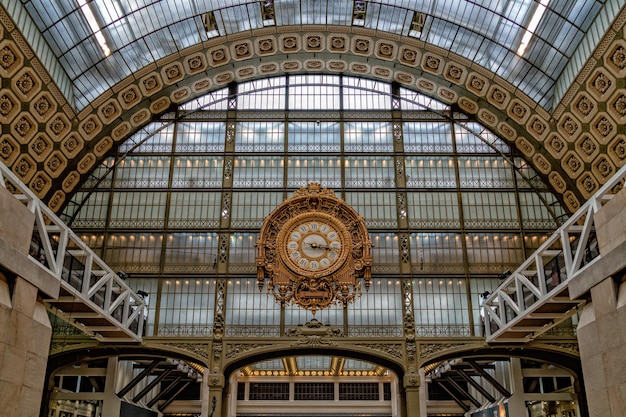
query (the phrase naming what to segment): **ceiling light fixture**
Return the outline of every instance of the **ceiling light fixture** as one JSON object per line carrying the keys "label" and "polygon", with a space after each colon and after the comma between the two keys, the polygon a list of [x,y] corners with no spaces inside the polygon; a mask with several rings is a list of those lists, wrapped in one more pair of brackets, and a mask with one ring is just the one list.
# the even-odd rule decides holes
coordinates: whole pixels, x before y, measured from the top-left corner
{"label": "ceiling light fixture", "polygon": [[80,7],[82,11],[102,50],[105,56],[109,56],[111,53],[111,51],[107,44],[104,36],[92,10],[87,1],[88,0],[77,0]]}
{"label": "ceiling light fixture", "polygon": [[549,0],[540,0],[539,4],[538,4],[526,30],[523,37],[519,47],[517,51],[517,55],[523,56],[528,45],[534,33],[537,28],[542,17],[545,12],[549,2]]}

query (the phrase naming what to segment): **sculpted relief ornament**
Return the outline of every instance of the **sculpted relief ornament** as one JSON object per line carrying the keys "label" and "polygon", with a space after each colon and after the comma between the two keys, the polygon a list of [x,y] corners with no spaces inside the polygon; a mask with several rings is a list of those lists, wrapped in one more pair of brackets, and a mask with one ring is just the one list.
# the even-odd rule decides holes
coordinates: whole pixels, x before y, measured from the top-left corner
{"label": "sculpted relief ornament", "polygon": [[361,280],[368,290],[371,282],[372,246],[364,221],[355,210],[329,190],[318,183],[312,183],[294,192],[293,197],[284,201],[264,221],[257,246],[257,282],[261,291],[267,282],[267,291],[282,305],[292,303],[313,313],[338,303],[349,304],[361,295]]}

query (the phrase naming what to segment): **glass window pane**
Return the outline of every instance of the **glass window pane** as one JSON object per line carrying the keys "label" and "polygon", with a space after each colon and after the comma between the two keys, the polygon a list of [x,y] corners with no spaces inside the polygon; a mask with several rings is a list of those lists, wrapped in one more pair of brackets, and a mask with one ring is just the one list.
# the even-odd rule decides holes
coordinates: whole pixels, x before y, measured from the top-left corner
{"label": "glass window pane", "polygon": [[406,152],[433,153],[449,153],[453,151],[451,127],[451,123],[447,122],[434,122],[425,121],[421,122],[403,122],[403,128],[404,148]]}
{"label": "glass window pane", "polygon": [[346,187],[353,188],[395,188],[395,178],[393,158],[381,156],[364,156],[357,157],[345,157],[345,167]]}
{"label": "glass window pane", "polygon": [[231,227],[236,228],[250,228],[252,227],[260,229],[264,218],[268,215],[284,200],[282,192],[269,192],[261,193],[250,191],[252,192],[233,192],[232,199]]}
{"label": "glass window pane", "polygon": [[501,191],[503,192],[462,192],[462,199],[465,228],[470,229],[486,228],[489,229],[513,229],[519,227],[519,223],[517,211],[517,204],[514,193]]}
{"label": "glass window pane", "polygon": [[459,228],[461,223],[459,212],[458,197],[456,192],[428,192],[408,192],[407,195],[408,216],[410,227],[418,229],[454,229]]}
{"label": "glass window pane", "polygon": [[221,192],[201,191],[189,192],[191,191],[171,191],[171,199],[168,226],[171,228],[217,228],[219,225],[221,197]]}
{"label": "glass window pane", "polygon": [[460,233],[442,232],[419,232],[411,234],[410,246],[413,270],[418,273],[463,273],[465,270],[463,258],[463,253],[462,238]]}
{"label": "glass window pane", "polygon": [[345,201],[358,212],[360,216],[364,218],[366,225],[369,229],[392,228],[397,227],[396,195],[391,192],[345,192]]}
{"label": "glass window pane", "polygon": [[236,137],[236,143],[235,148],[237,152],[280,152],[284,151],[284,122],[241,122],[237,124]]}
{"label": "glass window pane", "polygon": [[334,188],[341,188],[341,160],[339,157],[325,156],[293,156],[288,159],[287,182],[288,188],[299,188],[307,185],[312,182],[319,182],[323,187]]}
{"label": "glass window pane", "polygon": [[226,132],[226,125],[222,122],[209,122],[198,121],[194,122],[180,122],[177,127],[176,152],[223,152]]}
{"label": "glass window pane", "polygon": [[355,336],[402,337],[402,294],[400,282],[398,279],[373,278],[369,291],[362,287],[362,296],[353,303],[348,306],[347,313],[349,332],[349,336]]}
{"label": "glass window pane", "polygon": [[289,122],[288,152],[330,152],[334,153],[340,151],[340,124],[336,122]]}
{"label": "glass window pane", "polygon": [[215,287],[215,280],[184,277],[173,279],[167,279],[163,282],[161,294],[161,303],[159,307],[158,328],[155,332],[158,336],[170,337],[174,336],[181,337],[211,337],[214,319]]}
{"label": "glass window pane", "polygon": [[460,186],[466,188],[485,188],[489,189],[498,188],[513,188],[515,183],[510,165],[508,161],[500,157],[464,156],[459,157],[459,168]]}
{"label": "glass window pane", "polygon": [[233,179],[233,186],[236,188],[275,188],[283,186],[284,166],[284,160],[282,157],[258,156],[235,156]]}
{"label": "glass window pane", "polygon": [[172,177],[172,188],[216,188],[221,187],[222,183],[223,167],[223,157],[217,156],[178,156],[174,162],[174,167]]}
{"label": "glass window pane", "polygon": [[414,188],[449,188],[456,187],[456,178],[454,164],[454,160],[452,157],[432,156],[405,156],[405,166],[407,187]]}
{"label": "glass window pane", "polygon": [[280,314],[280,305],[275,302],[273,297],[265,293],[260,291],[257,285],[256,278],[245,278],[228,278],[228,284],[226,302],[226,315],[225,319],[227,336],[240,336],[273,337],[279,336]]}
{"label": "glass window pane", "polygon": [[344,125],[344,150],[347,152],[361,152],[374,153],[382,152],[389,153],[393,152],[393,143],[392,126],[390,122],[346,122]]}
{"label": "glass window pane", "polygon": [[439,276],[441,277],[426,277],[413,280],[413,289],[416,335],[423,337],[439,337],[444,336],[451,337],[470,336],[469,320],[470,314],[466,295],[465,280],[461,278]]}
{"label": "glass window pane", "polygon": [[172,233],[167,236],[166,243],[166,251],[164,259],[164,272],[178,272],[182,271],[187,273],[198,272],[215,272],[216,266],[215,262],[217,253],[218,238],[216,233],[196,232],[186,232],[182,233]]}
{"label": "glass window pane", "polygon": [[117,163],[116,167],[114,187],[123,188],[139,188],[143,189],[150,188],[166,188],[168,185],[170,161],[170,157],[160,156],[129,156]]}
{"label": "glass window pane", "polygon": [[161,228],[164,226],[165,218],[166,200],[167,194],[162,192],[118,192],[113,193],[110,217],[110,226],[116,228]]}
{"label": "glass window pane", "polygon": [[254,273],[256,270],[255,256],[256,258],[256,243],[258,239],[258,233],[234,233],[230,236],[229,259],[229,272],[234,273]]}
{"label": "glass window pane", "polygon": [[499,233],[469,233],[466,237],[467,254],[470,271],[476,273],[490,273],[499,274],[507,270],[515,270],[523,261],[522,241],[519,236],[515,234]]}

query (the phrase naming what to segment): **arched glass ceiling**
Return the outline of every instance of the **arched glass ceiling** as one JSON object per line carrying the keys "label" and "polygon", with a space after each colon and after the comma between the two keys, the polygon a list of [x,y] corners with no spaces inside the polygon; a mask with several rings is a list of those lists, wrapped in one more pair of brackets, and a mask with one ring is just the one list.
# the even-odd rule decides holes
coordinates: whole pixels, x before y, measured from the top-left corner
{"label": "arched glass ceiling", "polygon": [[[81,109],[107,89],[146,65],[210,38],[272,26],[309,24],[355,26],[416,38],[462,56],[490,70],[507,80],[546,108],[550,106],[556,81],[604,4],[604,0],[475,0],[389,0],[376,2],[356,0],[273,0],[249,2],[241,0],[92,0],[21,0],[73,82],[77,108]],[[524,51],[519,50],[522,44],[528,44]]]}

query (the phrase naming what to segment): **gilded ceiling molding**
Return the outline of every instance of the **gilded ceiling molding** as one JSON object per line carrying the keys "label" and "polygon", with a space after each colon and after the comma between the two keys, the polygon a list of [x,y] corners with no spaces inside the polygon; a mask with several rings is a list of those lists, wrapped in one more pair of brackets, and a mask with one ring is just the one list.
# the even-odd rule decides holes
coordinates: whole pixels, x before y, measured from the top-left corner
{"label": "gilded ceiling molding", "polygon": [[257,340],[245,341],[240,339],[226,341],[225,354],[221,369],[241,367],[241,363],[253,363],[261,358],[274,357],[282,357],[286,352],[290,355],[296,355],[300,352],[310,352],[319,349],[324,350],[325,354],[347,355],[358,358],[360,354],[378,358],[382,361],[393,363],[396,369],[408,369],[406,359],[403,353],[403,342],[396,340],[377,340],[373,339],[356,341],[340,337],[303,336],[294,341],[293,338],[278,338],[261,343]]}
{"label": "gilded ceiling molding", "polygon": [[49,356],[57,355],[73,351],[78,351],[90,349],[98,346],[99,342],[92,340],[76,340],[73,338],[69,338],[53,337],[51,343],[50,351]]}
{"label": "gilded ceiling molding", "polygon": [[157,115],[167,111],[173,106],[233,83],[292,73],[316,73],[341,74],[397,83],[452,105],[471,116],[518,149],[561,199],[569,211],[574,212],[626,162],[626,89],[623,83],[626,73],[626,41],[624,37],[625,10],[617,20],[587,65],[552,113],[541,107],[502,78],[462,57],[413,39],[360,28],[305,26],[270,28],[225,38],[212,39],[152,64],[117,84],[79,113],[74,114],[31,51],[1,8],[0,76],[3,80],[0,96],[0,121],[3,127],[0,139],[0,159],[55,211],[60,211],[74,193],[78,184],[118,145]]}

